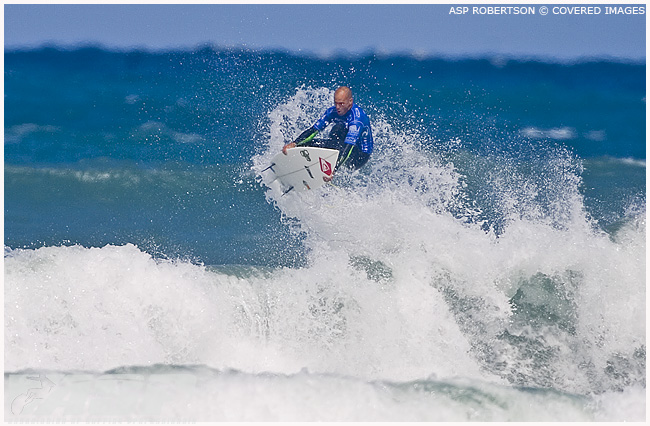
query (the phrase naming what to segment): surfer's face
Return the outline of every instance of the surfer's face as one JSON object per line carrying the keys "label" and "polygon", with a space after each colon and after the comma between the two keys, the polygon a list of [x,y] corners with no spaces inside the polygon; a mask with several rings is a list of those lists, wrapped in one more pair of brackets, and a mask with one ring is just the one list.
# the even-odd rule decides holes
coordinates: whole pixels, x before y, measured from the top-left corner
{"label": "surfer's face", "polygon": [[335,105],[337,112],[339,116],[344,116],[351,109],[353,102],[353,98],[345,93],[343,92],[341,93],[335,93],[334,100]]}

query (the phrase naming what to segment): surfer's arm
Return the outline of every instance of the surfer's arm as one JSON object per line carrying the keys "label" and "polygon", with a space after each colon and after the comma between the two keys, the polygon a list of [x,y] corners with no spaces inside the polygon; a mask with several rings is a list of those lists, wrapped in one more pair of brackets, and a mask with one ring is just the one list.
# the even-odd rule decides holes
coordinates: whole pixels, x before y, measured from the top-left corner
{"label": "surfer's arm", "polygon": [[319,131],[314,127],[313,126],[301,133],[298,137],[294,142],[297,146],[306,145],[314,138]]}
{"label": "surfer's arm", "polygon": [[283,147],[282,151],[286,156],[286,149],[293,148],[297,146],[308,145],[310,141],[312,141],[316,135],[320,131],[313,126],[303,132],[298,136],[294,142],[287,144]]}

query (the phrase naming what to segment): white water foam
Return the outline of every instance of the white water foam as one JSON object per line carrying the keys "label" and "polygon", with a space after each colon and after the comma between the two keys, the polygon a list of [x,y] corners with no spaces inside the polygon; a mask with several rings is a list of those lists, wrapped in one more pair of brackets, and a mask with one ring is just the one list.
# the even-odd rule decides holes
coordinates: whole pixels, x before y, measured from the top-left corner
{"label": "white water foam", "polygon": [[[312,252],[310,268],[334,268],[338,271],[358,258],[390,268],[396,288],[408,288],[408,293],[415,301],[425,298],[416,288],[435,288],[448,308],[478,356],[502,358],[514,375],[574,392],[585,393],[622,386],[618,376],[630,373],[640,381],[641,364],[624,373],[616,370],[619,356],[636,358],[645,352],[645,215],[618,234],[615,240],[595,227],[587,215],[579,188],[581,180],[570,156],[561,151],[548,161],[543,176],[535,180],[522,175],[507,162],[496,164],[492,183],[506,218],[505,228],[498,236],[484,230],[480,221],[466,222],[473,214],[472,205],[463,201],[464,181],[452,164],[441,162],[437,155],[424,149],[421,135],[395,131],[380,119],[375,122],[377,150],[367,167],[350,175],[341,174],[335,184],[317,193],[300,193],[283,196],[271,189],[267,195],[287,217],[298,219],[299,230],[307,235],[306,244]],[[331,103],[332,93],[322,90],[299,89],[297,95],[271,113],[270,149],[253,160],[258,171],[287,139],[286,131],[279,131],[279,123],[308,122],[305,103],[323,108]],[[557,314],[559,323],[531,326],[512,320],[525,317],[513,310],[512,298],[523,293],[525,299],[538,290],[525,283],[555,287],[526,304],[550,311],[552,317]],[[521,358],[522,347],[503,344],[503,330],[520,338],[545,343],[547,351],[565,362],[545,367],[548,371],[540,372],[538,365]],[[470,316],[456,310],[470,300],[480,301],[481,307]],[[422,307],[437,310],[442,301],[433,298]],[[449,307],[454,298],[459,305]]]}
{"label": "white water foam", "polygon": [[5,324],[6,370],[17,370],[26,368],[104,370],[122,365],[149,365],[157,363],[202,363],[217,368],[234,368],[248,372],[273,371],[292,374],[305,368],[315,371],[405,380],[437,374],[444,376],[467,374],[480,377],[479,368],[468,354],[468,344],[451,319],[443,302],[430,286],[417,283],[411,286],[385,288],[349,267],[336,274],[330,274],[327,260],[307,270],[280,270],[267,277],[238,278],[207,270],[203,267],[181,262],[156,261],[132,245],[99,248],[55,247],[12,252],[6,258]]}
{"label": "white water foam", "polygon": [[[6,419],[25,422],[59,419],[69,421],[397,421],[570,421],[643,420],[644,416],[637,408],[644,391],[636,389],[608,398],[589,399],[546,390],[516,389],[478,381],[458,380],[438,381],[424,380],[401,383],[373,381],[367,382],[349,376],[319,375],[303,371],[294,375],[271,374],[253,375],[232,371],[220,372],[201,367],[187,367],[171,370],[154,367],[146,371],[139,369],[102,374],[80,373],[48,373],[38,376],[47,386],[38,389],[28,374],[11,374],[5,383],[5,393],[13,399],[5,403]],[[30,402],[24,399],[28,387],[39,392],[39,398]]]}

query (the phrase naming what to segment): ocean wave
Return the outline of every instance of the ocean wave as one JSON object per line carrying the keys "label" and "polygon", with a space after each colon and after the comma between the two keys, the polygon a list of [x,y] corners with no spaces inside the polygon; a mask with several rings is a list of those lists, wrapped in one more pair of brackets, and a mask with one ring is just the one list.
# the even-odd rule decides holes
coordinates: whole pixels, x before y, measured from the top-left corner
{"label": "ocean wave", "polygon": [[147,121],[137,127],[132,135],[136,138],[150,142],[154,142],[167,137],[172,139],[173,141],[184,144],[196,144],[204,141],[204,137],[195,133],[189,133],[179,132],[172,129],[164,123],[157,121]]}
{"label": "ocean wave", "polygon": [[[286,421],[606,421],[642,421],[645,417],[643,389],[631,389],[624,393],[593,398],[559,392],[549,389],[508,387],[487,382],[462,379],[439,380],[432,378],[404,382],[364,381],[352,376],[313,373],[306,370],[292,374],[250,374],[235,370],[218,370],[203,366],[155,366],[125,367],[103,372],[57,371],[35,370],[6,373],[5,396],[13,400],[5,418],[16,421],[39,421],[63,418],[69,421]],[[28,401],[23,398],[29,387],[32,392],[40,391],[36,400]]]}
{"label": "ocean wave", "polygon": [[623,159],[619,159],[619,161],[625,164],[635,166],[646,168],[646,160],[642,160],[633,158],[621,158]]}
{"label": "ocean wave", "polygon": [[[637,222],[612,238],[595,230],[584,211],[578,176],[572,173],[571,157],[558,156],[540,165],[547,173],[540,182],[528,181],[505,161],[489,182],[497,186],[508,211],[508,219],[498,234],[483,226],[480,209],[462,197],[466,176],[412,138],[376,119],[393,157],[378,156],[363,172],[339,175],[336,186],[329,186],[317,194],[278,195],[267,189],[267,197],[282,213],[282,221],[303,238],[307,262],[302,268],[272,268],[262,273],[236,272],[178,260],[158,259],[135,245],[94,247],[47,247],[31,250],[8,250],[5,254],[5,348],[5,367],[12,370],[34,367],[103,370],[121,365],[202,363],[218,369],[232,368],[251,373],[270,371],[290,374],[304,367],[319,373],[350,374],[370,380],[414,380],[434,374],[443,378],[460,376],[524,386],[549,387],[582,395],[636,386],[643,378],[640,355],[645,351],[645,325],[637,319],[643,315],[644,271],[645,224]],[[281,146],[286,115],[299,122],[309,112],[290,101],[277,111],[268,144],[254,159],[252,169],[261,168]],[[300,97],[328,100],[328,90],[306,90]],[[545,191],[549,199],[539,197],[539,187],[552,186],[556,192]],[[619,300],[622,291],[629,296],[623,304],[602,302]]]}
{"label": "ocean wave", "polygon": [[541,129],[534,127],[527,127],[519,131],[523,136],[535,139],[539,139],[548,138],[556,140],[567,140],[576,138],[576,133],[575,129],[569,127],[565,127],[545,129]]}
{"label": "ocean wave", "polygon": [[24,179],[55,179],[73,181],[84,184],[101,183],[128,187],[137,186],[145,182],[159,182],[178,180],[178,176],[174,173],[166,172],[162,170],[138,170],[134,168],[131,170],[122,167],[106,168],[80,168],[58,167],[41,167],[37,168],[20,166],[12,166],[8,165],[4,167],[7,178]]}
{"label": "ocean wave", "polygon": [[22,123],[24,124],[14,125],[5,129],[4,137],[5,139],[5,143],[20,143],[24,137],[37,133],[54,133],[60,131],[60,127],[52,125],[41,125],[33,123]]}
{"label": "ocean wave", "polygon": [[[606,63],[563,66],[534,63],[432,60],[396,56],[330,60],[236,50],[165,53],[90,51],[6,53],[6,122],[12,128],[17,142],[5,146],[5,370],[102,371],[125,366],[202,365],[220,372],[238,370],[237,382],[258,384],[270,375],[283,377],[291,395],[305,391],[297,377],[303,368],[325,388],[322,377],[352,378],[328,389],[339,395],[349,386],[403,387],[409,407],[441,390],[440,384],[459,379],[522,391],[548,389],[553,397],[614,405],[620,393],[638,409],[638,389],[645,387],[645,178],[643,161],[645,139],[645,67]],[[280,194],[260,174],[284,144],[312,124],[332,101],[334,83],[352,85],[359,104],[371,114],[376,147],[371,159],[359,172],[337,172],[335,180],[318,192]],[[485,393],[451,387],[454,396],[483,398]],[[235,386],[240,404],[249,400],[246,386]],[[55,89],[56,95],[23,97],[25,91],[38,94]],[[602,225],[603,217],[617,223],[615,228]],[[87,402],[81,391],[74,398]]]}
{"label": "ocean wave", "polygon": [[591,166],[596,165],[604,169],[610,168],[614,168],[624,166],[629,166],[633,168],[646,168],[646,160],[637,158],[627,157],[620,158],[609,156],[602,156],[604,157],[599,157],[587,159],[584,160],[584,163]]}

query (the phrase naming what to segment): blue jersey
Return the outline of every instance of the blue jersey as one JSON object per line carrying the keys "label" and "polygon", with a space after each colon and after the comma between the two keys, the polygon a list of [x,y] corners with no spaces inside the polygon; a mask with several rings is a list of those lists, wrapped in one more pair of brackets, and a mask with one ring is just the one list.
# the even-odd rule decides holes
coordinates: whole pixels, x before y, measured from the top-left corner
{"label": "blue jersey", "polygon": [[348,130],[344,143],[355,145],[364,153],[370,154],[373,149],[373,141],[369,118],[363,110],[354,103],[350,110],[343,116],[339,116],[335,106],[330,107],[323,115],[312,127],[322,132],[329,123],[340,123],[345,124]]}

